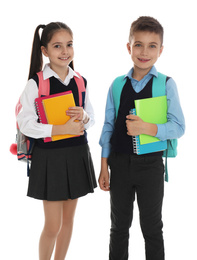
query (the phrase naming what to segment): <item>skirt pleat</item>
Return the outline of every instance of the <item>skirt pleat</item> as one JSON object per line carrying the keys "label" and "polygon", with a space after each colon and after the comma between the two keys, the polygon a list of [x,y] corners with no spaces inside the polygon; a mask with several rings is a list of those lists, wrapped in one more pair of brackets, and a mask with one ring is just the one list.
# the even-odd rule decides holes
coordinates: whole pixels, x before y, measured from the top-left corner
{"label": "skirt pleat", "polygon": [[89,146],[87,144],[85,145],[62,148],[52,149],[43,149],[35,146],[32,156],[32,163],[30,172],[29,181],[28,191],[27,195],[34,198],[44,200],[55,201],[71,199],[75,199],[85,195],[88,193],[93,193],[97,185],[91,155],[89,150]]}

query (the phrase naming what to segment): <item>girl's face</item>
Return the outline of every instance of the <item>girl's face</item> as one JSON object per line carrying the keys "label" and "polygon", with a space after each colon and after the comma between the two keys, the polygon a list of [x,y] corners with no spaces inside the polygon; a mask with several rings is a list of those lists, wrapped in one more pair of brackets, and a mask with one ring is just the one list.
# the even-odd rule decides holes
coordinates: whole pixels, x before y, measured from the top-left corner
{"label": "girl's face", "polygon": [[69,63],[73,60],[74,55],[73,44],[73,39],[71,35],[66,30],[62,29],[54,33],[54,34],[47,46],[47,48],[46,49],[43,45],[41,48],[42,51],[45,56],[49,58],[50,62],[50,66],[58,75],[58,72],[68,68]]}
{"label": "girl's face", "polygon": [[129,53],[130,54],[134,64],[134,69],[135,73],[139,72],[142,76],[142,74],[146,75],[150,70],[157,60],[161,54],[163,49],[163,46],[161,46],[161,42],[160,37],[159,35],[153,32],[139,31],[140,32],[135,32],[132,38],[131,43],[128,43],[127,46]]}

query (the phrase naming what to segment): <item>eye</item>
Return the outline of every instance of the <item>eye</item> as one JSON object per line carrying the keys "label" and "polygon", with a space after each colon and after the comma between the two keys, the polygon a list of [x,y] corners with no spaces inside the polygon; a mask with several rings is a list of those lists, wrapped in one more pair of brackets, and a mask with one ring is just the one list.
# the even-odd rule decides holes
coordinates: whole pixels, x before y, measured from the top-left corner
{"label": "eye", "polygon": [[141,47],[141,44],[137,43],[139,44],[135,44],[135,47]]}
{"label": "eye", "polygon": [[57,45],[54,46],[54,48],[60,48],[61,46],[57,44]]}
{"label": "eye", "polygon": [[156,48],[156,45],[150,45],[150,48]]}
{"label": "eye", "polygon": [[70,43],[66,46],[70,47],[73,47],[73,43]]}

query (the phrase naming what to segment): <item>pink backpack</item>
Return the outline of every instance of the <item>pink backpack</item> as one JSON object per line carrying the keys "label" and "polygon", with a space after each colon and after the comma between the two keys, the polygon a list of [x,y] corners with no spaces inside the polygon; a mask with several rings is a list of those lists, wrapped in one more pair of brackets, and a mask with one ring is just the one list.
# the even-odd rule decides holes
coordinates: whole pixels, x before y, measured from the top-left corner
{"label": "pink backpack", "polygon": [[[17,130],[16,139],[16,143],[11,145],[10,148],[10,152],[15,155],[17,155],[18,160],[27,162],[27,173],[29,177],[29,166],[33,149],[34,139],[26,136],[22,134],[20,130],[17,121],[16,123]],[[41,71],[37,73],[39,80],[38,95],[39,97],[44,96],[48,96],[50,93],[50,83],[49,79],[44,80],[43,77],[43,71]],[[79,97],[79,105],[84,108],[85,92],[86,90],[84,80],[81,75],[77,72],[76,72],[79,77],[79,78],[74,76],[78,89]],[[17,116],[21,110],[22,109],[22,105],[20,102],[20,97],[19,100],[16,106],[15,111],[15,115]]]}

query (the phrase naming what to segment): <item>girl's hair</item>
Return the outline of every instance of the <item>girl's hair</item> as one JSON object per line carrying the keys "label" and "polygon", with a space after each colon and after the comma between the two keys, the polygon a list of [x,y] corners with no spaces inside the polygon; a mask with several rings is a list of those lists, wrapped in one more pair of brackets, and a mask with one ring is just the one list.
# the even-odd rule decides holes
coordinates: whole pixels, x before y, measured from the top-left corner
{"label": "girl's hair", "polygon": [[130,32],[129,37],[129,42],[131,43],[132,38],[134,33],[138,31],[144,31],[153,32],[159,35],[161,40],[161,46],[163,43],[163,37],[164,31],[162,26],[155,18],[147,16],[141,16],[135,21],[131,24]]}
{"label": "girl's hair", "polygon": [[[52,38],[54,34],[55,33],[60,30],[64,29],[65,30],[73,37],[73,35],[72,31],[66,24],[59,22],[53,22],[46,25],[40,25],[36,28],[33,41],[31,57],[30,64],[29,74],[28,79],[32,78],[36,73],[42,70],[43,62],[43,58],[41,50],[41,46],[44,46],[46,49],[48,44]],[[72,60],[69,66],[73,69],[74,69],[73,61]],[[40,39],[39,31],[42,27],[43,31]]]}

